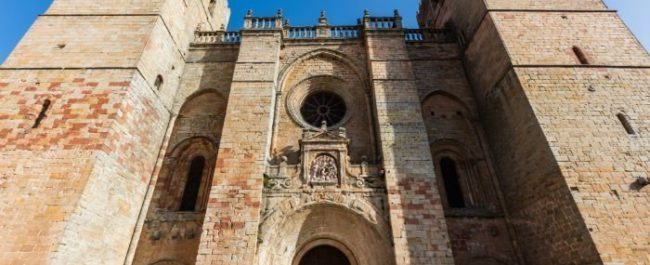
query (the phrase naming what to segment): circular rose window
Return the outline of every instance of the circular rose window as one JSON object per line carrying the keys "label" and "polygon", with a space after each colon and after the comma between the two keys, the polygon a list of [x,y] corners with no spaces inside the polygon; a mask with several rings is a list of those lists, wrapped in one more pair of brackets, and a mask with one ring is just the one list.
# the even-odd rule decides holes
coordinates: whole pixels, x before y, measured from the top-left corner
{"label": "circular rose window", "polygon": [[302,104],[300,112],[305,122],[315,127],[320,127],[323,121],[327,122],[327,126],[332,126],[341,122],[346,114],[347,108],[344,100],[339,95],[329,92],[320,91],[312,94],[307,97]]}

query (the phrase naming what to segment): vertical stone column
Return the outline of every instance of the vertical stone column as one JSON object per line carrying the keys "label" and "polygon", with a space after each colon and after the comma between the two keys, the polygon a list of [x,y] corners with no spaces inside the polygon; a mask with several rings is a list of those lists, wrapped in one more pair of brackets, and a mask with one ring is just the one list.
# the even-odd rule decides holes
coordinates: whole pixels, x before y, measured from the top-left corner
{"label": "vertical stone column", "polygon": [[197,260],[197,264],[210,264],[249,265],[255,262],[259,218],[263,184],[263,174],[270,142],[272,119],[272,115],[282,33],[278,28],[268,30],[243,30],[239,57],[235,68],[221,143],[212,187]]}
{"label": "vertical stone column", "polygon": [[403,30],[391,29],[366,30],[370,75],[374,94],[380,144],[383,157],[388,194],[389,210],[396,255],[396,265],[432,264],[453,264],[453,260],[440,197],[438,191],[424,122],[421,113],[421,104],[416,91],[416,83],[406,48]]}

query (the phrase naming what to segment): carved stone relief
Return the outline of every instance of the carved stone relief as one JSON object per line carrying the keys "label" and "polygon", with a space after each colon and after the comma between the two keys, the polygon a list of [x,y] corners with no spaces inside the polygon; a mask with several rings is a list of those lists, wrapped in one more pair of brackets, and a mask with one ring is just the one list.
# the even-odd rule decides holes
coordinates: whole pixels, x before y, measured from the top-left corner
{"label": "carved stone relief", "polygon": [[329,131],[325,122],[318,131],[305,130],[301,139],[300,164],[289,165],[285,156],[277,159],[281,161],[279,165],[269,165],[264,174],[264,184],[267,191],[284,191],[327,186],[349,190],[350,189],[385,189],[385,182],[383,178],[383,172],[379,165],[369,164],[367,157],[362,157],[362,164],[351,164],[348,152],[349,140],[346,136],[345,127]]}
{"label": "carved stone relief", "polygon": [[310,171],[310,183],[313,185],[336,185],[338,182],[338,170],[337,161],[331,156],[322,154],[324,155],[319,155],[312,161]]}

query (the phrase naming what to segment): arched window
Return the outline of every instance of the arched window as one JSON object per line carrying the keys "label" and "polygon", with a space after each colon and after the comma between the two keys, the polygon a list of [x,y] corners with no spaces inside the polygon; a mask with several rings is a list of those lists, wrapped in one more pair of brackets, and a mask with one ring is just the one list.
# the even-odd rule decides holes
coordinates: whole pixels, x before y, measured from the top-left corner
{"label": "arched window", "polygon": [[202,156],[198,156],[193,159],[189,167],[187,181],[183,192],[182,199],[179,211],[195,211],[200,188],[204,170],[205,166],[205,158]]}
{"label": "arched window", "polygon": [[444,158],[440,160],[440,167],[447,197],[449,206],[451,208],[463,208],[466,206],[460,184],[459,176],[457,170],[455,161],[449,158]]}

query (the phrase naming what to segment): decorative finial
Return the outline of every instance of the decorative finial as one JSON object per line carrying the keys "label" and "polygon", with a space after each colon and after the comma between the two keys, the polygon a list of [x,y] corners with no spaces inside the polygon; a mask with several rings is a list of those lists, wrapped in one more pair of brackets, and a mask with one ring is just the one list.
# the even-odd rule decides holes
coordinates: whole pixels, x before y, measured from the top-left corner
{"label": "decorative finial", "polygon": [[290,26],[290,22],[289,19],[286,19],[284,23],[284,24],[285,27],[289,27]]}
{"label": "decorative finial", "polygon": [[319,20],[319,25],[326,25],[328,24],[328,20],[326,16],[326,11],[324,10],[322,10],[321,13]]}
{"label": "decorative finial", "polygon": [[327,122],[326,120],[322,120],[321,125],[321,131],[323,132],[327,132]]}
{"label": "decorative finial", "polygon": [[369,17],[369,15],[370,15],[368,10],[366,8],[364,11],[364,17]]}
{"label": "decorative finial", "polygon": [[278,17],[282,17],[283,15],[283,10],[282,9],[278,9],[277,15]]}
{"label": "decorative finial", "polygon": [[253,10],[251,9],[250,8],[247,12],[246,17],[252,17],[253,15]]}
{"label": "decorative finial", "polygon": [[397,9],[395,9],[394,12],[394,16],[396,17],[400,16],[399,10]]}

